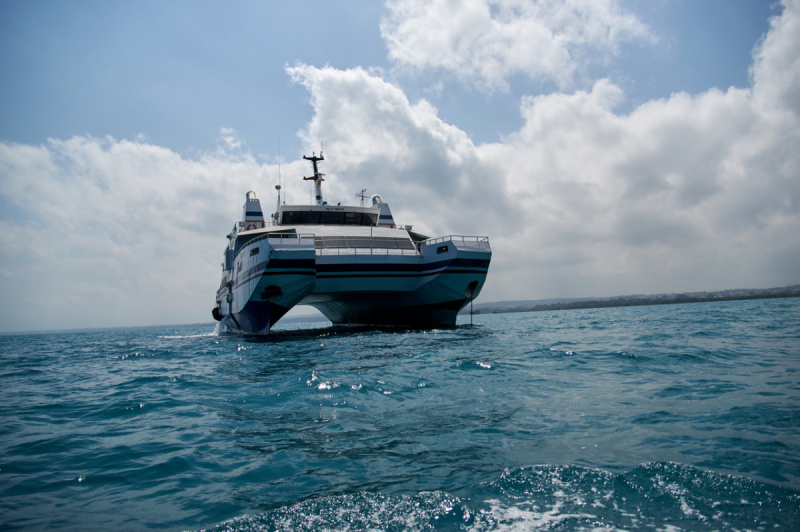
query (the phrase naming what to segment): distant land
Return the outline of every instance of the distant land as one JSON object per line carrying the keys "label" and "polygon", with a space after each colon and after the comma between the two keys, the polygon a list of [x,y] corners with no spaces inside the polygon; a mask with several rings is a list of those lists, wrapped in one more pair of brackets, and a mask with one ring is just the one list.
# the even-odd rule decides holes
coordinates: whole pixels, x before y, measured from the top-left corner
{"label": "distant land", "polygon": [[[656,305],[761,299],[796,297],[800,297],[800,283],[791,286],[760,289],[736,289],[708,292],[695,292],[648,295],[631,295],[600,298],[561,298],[537,300],[507,301],[473,304],[473,310],[482,314],[487,313],[527,312],[616,307]],[[459,314],[468,314],[470,309],[468,305]]]}

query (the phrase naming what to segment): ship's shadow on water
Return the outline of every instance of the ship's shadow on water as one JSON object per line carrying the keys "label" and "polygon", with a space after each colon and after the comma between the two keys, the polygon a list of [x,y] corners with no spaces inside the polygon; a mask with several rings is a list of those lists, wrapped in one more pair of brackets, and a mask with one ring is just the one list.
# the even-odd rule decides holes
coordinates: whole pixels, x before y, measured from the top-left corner
{"label": "ship's shadow on water", "polygon": [[287,341],[310,340],[320,337],[340,337],[344,338],[369,334],[383,334],[394,335],[401,334],[450,332],[462,334],[489,332],[479,324],[459,324],[453,327],[439,328],[401,328],[366,326],[348,326],[330,325],[319,327],[284,329],[272,329],[268,335],[252,335],[224,332],[218,334],[219,337],[228,340],[239,340],[254,344],[261,344],[278,343]]}

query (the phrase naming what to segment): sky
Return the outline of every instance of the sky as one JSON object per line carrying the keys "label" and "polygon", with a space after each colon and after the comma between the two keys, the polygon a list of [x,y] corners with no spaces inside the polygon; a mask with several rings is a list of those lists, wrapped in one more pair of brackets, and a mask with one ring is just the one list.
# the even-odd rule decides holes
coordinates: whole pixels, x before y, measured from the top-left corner
{"label": "sky", "polygon": [[308,164],[301,157],[324,146],[325,200],[353,204],[362,188],[387,200],[397,221],[427,235],[489,235],[494,256],[480,302],[561,297],[588,297],[782,286],[800,281],[800,0],[574,0],[271,2],[19,2],[0,0],[0,287],[4,294],[0,331],[12,331],[208,322],[219,282],[226,235],[240,215],[246,192],[256,190],[267,213],[273,211],[280,167],[288,203],[309,203]]}

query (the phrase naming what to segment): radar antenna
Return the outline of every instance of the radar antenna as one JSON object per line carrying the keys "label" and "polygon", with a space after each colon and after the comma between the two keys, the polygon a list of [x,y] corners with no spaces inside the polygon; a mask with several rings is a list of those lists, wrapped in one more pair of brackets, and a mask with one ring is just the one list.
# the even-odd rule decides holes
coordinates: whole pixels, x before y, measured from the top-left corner
{"label": "radar antenna", "polygon": [[364,208],[364,200],[367,195],[366,192],[367,189],[362,189],[359,193],[355,194],[355,196],[360,198],[361,199],[360,206]]}
{"label": "radar antenna", "polygon": [[313,151],[311,157],[309,157],[304,155],[303,158],[312,162],[314,174],[312,177],[303,177],[303,180],[314,180],[316,205],[322,205],[323,203],[321,189],[321,182],[325,180],[322,178],[325,174],[320,173],[318,170],[318,162],[325,159],[321,150],[319,157]]}

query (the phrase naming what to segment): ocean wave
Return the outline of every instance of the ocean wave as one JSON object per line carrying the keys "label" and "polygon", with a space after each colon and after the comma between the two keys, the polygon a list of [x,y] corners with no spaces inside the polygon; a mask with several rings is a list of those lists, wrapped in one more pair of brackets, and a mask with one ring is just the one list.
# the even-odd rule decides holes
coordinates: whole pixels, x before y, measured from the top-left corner
{"label": "ocean wave", "polygon": [[308,500],[259,514],[242,516],[220,524],[210,530],[220,532],[274,531],[283,530],[345,531],[368,530],[396,531],[403,530],[455,530],[469,532],[535,530],[652,530],[658,531],[709,530],[793,529],[800,517],[800,493],[739,477],[719,474],[684,464],[658,462],[643,464],[623,474],[595,468],[576,466],[546,465],[510,468],[503,472],[497,480],[480,485],[466,496],[455,496],[442,491],[389,495],[363,492]]}

